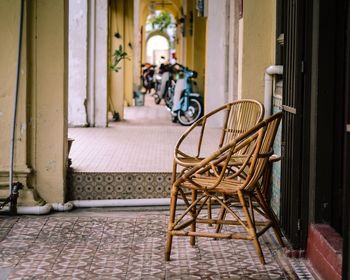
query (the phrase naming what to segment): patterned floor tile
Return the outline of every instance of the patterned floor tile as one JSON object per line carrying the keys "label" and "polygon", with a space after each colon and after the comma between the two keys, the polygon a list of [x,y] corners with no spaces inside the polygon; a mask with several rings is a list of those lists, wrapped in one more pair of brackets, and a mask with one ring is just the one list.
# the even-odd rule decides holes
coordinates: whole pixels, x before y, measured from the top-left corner
{"label": "patterned floor tile", "polygon": [[160,198],[164,198],[169,197],[170,192],[171,174],[170,172],[157,173],[141,172],[95,172],[97,171],[86,172],[72,171],[74,172],[67,177],[68,187],[68,192],[69,200],[73,200],[124,199]]}
{"label": "patterned floor tile", "polygon": [[[16,222],[11,224],[11,229],[0,243],[0,269],[7,267],[11,268],[8,279],[118,279],[215,279],[292,279],[297,274],[288,272],[291,266],[286,267],[278,258],[282,251],[275,243],[271,233],[264,235],[262,246],[267,262],[265,266],[261,265],[250,242],[231,240],[217,240],[198,238],[195,246],[190,245],[187,237],[174,237],[173,244],[173,249],[170,262],[164,262],[164,248],[166,236],[167,220],[167,212],[156,212],[148,213],[136,212],[130,213],[128,217],[116,214],[103,217],[99,211],[98,216],[75,216],[71,214],[38,218],[20,217]],[[25,234],[20,234],[19,229],[24,229]],[[54,241],[59,237],[59,242]]]}

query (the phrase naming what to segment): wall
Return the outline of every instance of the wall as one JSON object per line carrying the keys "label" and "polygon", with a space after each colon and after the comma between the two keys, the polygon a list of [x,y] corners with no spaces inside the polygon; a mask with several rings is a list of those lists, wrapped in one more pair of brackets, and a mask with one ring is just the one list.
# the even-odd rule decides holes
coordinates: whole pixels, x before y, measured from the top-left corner
{"label": "wall", "polygon": [[140,76],[141,54],[141,42],[140,21],[140,0],[133,0],[134,2],[133,6],[134,6],[133,22],[134,30],[133,61],[133,90],[135,91],[139,90],[140,84]]}
{"label": "wall", "polygon": [[[107,82],[108,60],[107,48],[108,28],[108,0],[89,0],[95,5],[93,13],[90,13],[90,30],[89,63],[89,71],[88,100],[89,120],[90,126],[103,127],[107,127]],[[92,24],[92,17],[96,18],[94,24]]]}
{"label": "wall", "polygon": [[125,18],[124,31],[125,37],[124,44],[127,54],[128,52],[129,59],[124,61],[124,68],[125,66],[124,75],[125,89],[124,94],[126,102],[129,106],[133,104],[133,58],[134,51],[133,50],[134,42],[133,15],[133,1],[128,0],[124,3],[126,3],[125,10]]}
{"label": "wall", "polygon": [[[132,105],[133,101],[134,80],[133,57],[134,35],[134,24],[133,19],[134,15],[133,6],[133,1],[128,1],[125,0],[121,1],[110,1],[110,16],[109,25],[110,29],[109,38],[109,49],[110,63],[112,63],[112,55],[117,48],[121,45],[128,55],[129,59],[121,61],[119,65],[122,68],[117,72],[109,71],[109,88],[108,90],[110,106],[110,111],[114,111],[119,113],[120,118],[123,118],[124,114],[124,105]],[[116,32],[120,35],[120,39],[115,36]]]}
{"label": "wall", "polygon": [[[140,44],[141,53],[140,54],[142,63],[146,63],[146,37],[145,26],[147,18],[150,13],[150,7],[152,0],[140,0],[139,5],[139,30],[142,30],[142,34],[140,34],[140,41],[134,43]],[[180,12],[181,6],[186,13],[186,5],[185,5],[187,1],[181,0],[169,0],[167,5],[162,5],[162,2],[159,1],[154,3],[155,10],[162,10],[167,12],[173,15],[176,21],[182,16]],[[177,39],[175,43],[175,47],[177,59],[177,63],[185,64],[186,60],[184,50],[186,43],[182,35],[181,28],[179,23],[176,35]]]}
{"label": "wall", "polygon": [[87,50],[88,48],[87,43],[88,33],[87,35],[88,27],[88,1],[76,0],[78,1],[69,1],[69,73],[68,88],[69,92],[68,113],[68,124],[71,126],[88,126],[87,115],[86,99],[87,97]]}
{"label": "wall", "polygon": [[48,202],[63,202],[65,198],[65,183],[67,159],[67,119],[65,118],[67,110],[68,54],[68,40],[67,19],[68,11],[67,2],[63,0],[56,1],[44,0],[29,1],[30,20],[30,28],[28,42],[29,46],[28,57],[28,85],[27,90],[30,97],[27,104],[30,109],[28,123],[30,131],[30,137],[27,151],[29,155],[28,164],[33,169],[30,184],[43,199]]}
{"label": "wall", "polygon": [[252,98],[263,102],[264,78],[265,69],[272,64],[275,64],[275,51],[276,37],[275,33],[276,25],[276,0],[270,0],[259,1],[253,0],[245,0],[243,6],[243,22],[240,27],[242,32],[241,53],[241,74],[241,87],[239,90],[242,98]]}
{"label": "wall", "polygon": [[184,55],[185,61],[184,65],[185,65],[191,69],[195,68],[194,67],[193,59],[194,55],[194,40],[195,42],[194,36],[195,34],[192,29],[192,34],[190,29],[191,25],[190,21],[191,19],[191,12],[192,14],[192,26],[194,26],[195,10],[194,12],[195,5],[194,1],[190,0],[191,1],[186,1],[186,3],[185,8],[186,6],[185,15],[186,15],[185,20],[185,31],[184,35],[185,35],[184,39],[185,45],[184,49],[185,51]]}
{"label": "wall", "polygon": [[[10,149],[15,88],[16,83],[17,61],[17,57],[19,30],[20,1],[14,1],[9,0],[5,1],[0,1],[0,35],[3,39],[1,43],[0,62],[1,60],[0,69],[0,143],[1,148],[0,157],[0,197],[5,199],[9,194],[9,187],[8,183],[9,179],[10,153]],[[31,190],[28,189],[28,181],[31,170],[27,163],[28,120],[27,117],[27,84],[28,68],[26,63],[27,57],[27,48],[26,41],[27,27],[26,20],[27,16],[25,12],[23,36],[22,55],[22,62],[20,66],[19,95],[17,111],[17,117],[14,156],[14,180],[23,183],[26,188],[21,194],[21,202],[25,201],[29,204],[33,199]]]}
{"label": "wall", "polygon": [[204,86],[206,74],[206,62],[205,58],[206,54],[206,29],[207,17],[199,17],[195,16],[194,19],[193,36],[194,40],[193,57],[193,69],[198,72],[198,76],[196,80],[198,85],[198,89],[200,94],[204,95]]}
{"label": "wall", "polygon": [[[109,16],[109,64],[113,64],[113,60],[112,56],[115,50],[121,45],[124,47],[123,40],[115,37],[116,32],[121,35],[119,36],[123,36],[124,14],[123,16],[124,5],[124,1],[110,1],[109,11],[110,15]],[[118,73],[111,71],[108,72],[109,78],[108,94],[109,98],[109,111],[119,113],[120,118],[123,118],[124,110],[124,83],[122,71],[121,69]],[[123,67],[123,61],[118,65]]]}
{"label": "wall", "polygon": [[107,0],[91,0],[87,1],[69,1],[69,103],[69,107],[68,121],[70,126],[92,126],[103,127],[107,126],[107,52],[108,4]]}
{"label": "wall", "polygon": [[[228,58],[227,55],[227,27],[226,16],[227,0],[220,0],[218,1],[208,1],[207,35],[206,58],[206,66],[207,74],[205,78],[205,112],[209,112],[226,103],[228,99],[227,92],[227,72],[228,70],[226,64]],[[212,126],[220,126],[222,119],[218,119],[212,122]]]}
{"label": "wall", "polygon": [[239,44],[239,1],[235,1],[233,2],[229,2],[229,14],[228,23],[229,27],[228,46],[229,57],[228,60],[228,73],[227,71],[228,79],[228,103],[238,99],[238,74]]}
{"label": "wall", "polygon": [[[67,152],[66,138],[67,134],[67,126],[65,115],[67,108],[67,39],[66,34],[67,10],[66,1],[35,0],[26,2],[24,32],[22,51],[23,56],[20,68],[20,84],[17,121],[16,126],[14,171],[16,180],[21,181],[26,189],[20,191],[19,205],[34,205],[41,202],[40,197],[49,202],[63,202],[65,194],[65,176]],[[1,85],[0,94],[0,145],[4,148],[0,155],[0,178],[2,182],[7,181],[8,161],[9,155],[7,148],[10,142],[10,136],[14,89],[16,73],[16,55],[18,40],[19,1],[5,0],[0,2],[0,33],[3,38],[2,45],[0,72],[0,81]],[[0,192],[1,197],[5,192]]]}

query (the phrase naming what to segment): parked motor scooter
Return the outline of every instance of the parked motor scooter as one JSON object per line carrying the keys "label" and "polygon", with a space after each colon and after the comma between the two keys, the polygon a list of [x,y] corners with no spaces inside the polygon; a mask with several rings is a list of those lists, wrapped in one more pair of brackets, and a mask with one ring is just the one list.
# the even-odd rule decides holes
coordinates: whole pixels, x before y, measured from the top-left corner
{"label": "parked motor scooter", "polygon": [[[178,121],[181,125],[188,126],[192,124],[200,118],[203,114],[203,104],[201,95],[197,92],[196,84],[192,79],[196,78],[198,74],[196,71],[193,71],[188,68],[178,64],[178,65],[182,67],[181,72],[183,73],[183,77],[177,80],[175,86],[173,90],[173,102],[171,112],[172,119],[173,123]],[[171,92],[171,89],[168,89],[168,92]]]}
{"label": "parked motor scooter", "polygon": [[160,103],[163,98],[168,108],[172,108],[169,104],[169,100],[168,89],[172,84],[175,79],[176,72],[177,72],[176,68],[177,64],[161,64],[159,68],[158,75],[156,75],[155,82],[155,88],[154,99],[156,104]]}
{"label": "parked motor scooter", "polygon": [[141,64],[142,70],[141,81],[143,86],[146,90],[145,94],[146,93],[151,93],[152,89],[155,89],[155,85],[154,76],[156,67],[157,66],[149,63],[144,63],[146,64]]}

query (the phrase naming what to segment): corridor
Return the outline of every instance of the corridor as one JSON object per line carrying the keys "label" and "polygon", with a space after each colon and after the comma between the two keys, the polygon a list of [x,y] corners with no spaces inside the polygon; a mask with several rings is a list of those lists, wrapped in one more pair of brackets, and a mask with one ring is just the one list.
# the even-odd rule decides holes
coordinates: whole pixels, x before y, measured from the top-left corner
{"label": "corridor", "polygon": [[[218,240],[199,238],[196,246],[191,247],[187,237],[175,237],[171,262],[164,262],[164,249],[168,217],[168,206],[150,207],[80,208],[64,213],[56,212],[43,216],[21,216],[13,217],[0,215],[0,280],[31,279],[184,279],[313,279],[303,259],[288,259],[274,238],[271,232],[260,237],[267,264],[261,265],[251,242],[240,240]],[[86,199],[143,198],[169,197],[172,156],[174,145],[186,128],[179,125],[171,123],[168,111],[162,106],[155,106],[150,96],[146,96],[145,107],[127,107],[125,121],[111,123],[109,128],[71,128],[68,135],[74,139],[70,157],[72,159],[74,190],[70,190],[77,198],[81,197]],[[216,130],[214,128],[208,136],[206,151],[213,149]],[[196,143],[193,139],[186,144],[189,150],[194,149]]]}

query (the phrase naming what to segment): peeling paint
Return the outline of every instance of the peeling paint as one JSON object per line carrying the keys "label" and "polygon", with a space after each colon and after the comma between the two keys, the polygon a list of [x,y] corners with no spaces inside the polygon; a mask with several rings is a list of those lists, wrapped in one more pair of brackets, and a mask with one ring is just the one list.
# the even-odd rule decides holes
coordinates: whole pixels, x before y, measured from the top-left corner
{"label": "peeling paint", "polygon": [[46,166],[46,171],[51,171],[56,169],[57,161],[55,160],[49,160]]}
{"label": "peeling paint", "polygon": [[21,123],[20,126],[20,133],[23,134],[24,134],[27,128],[27,127],[26,123]]}

